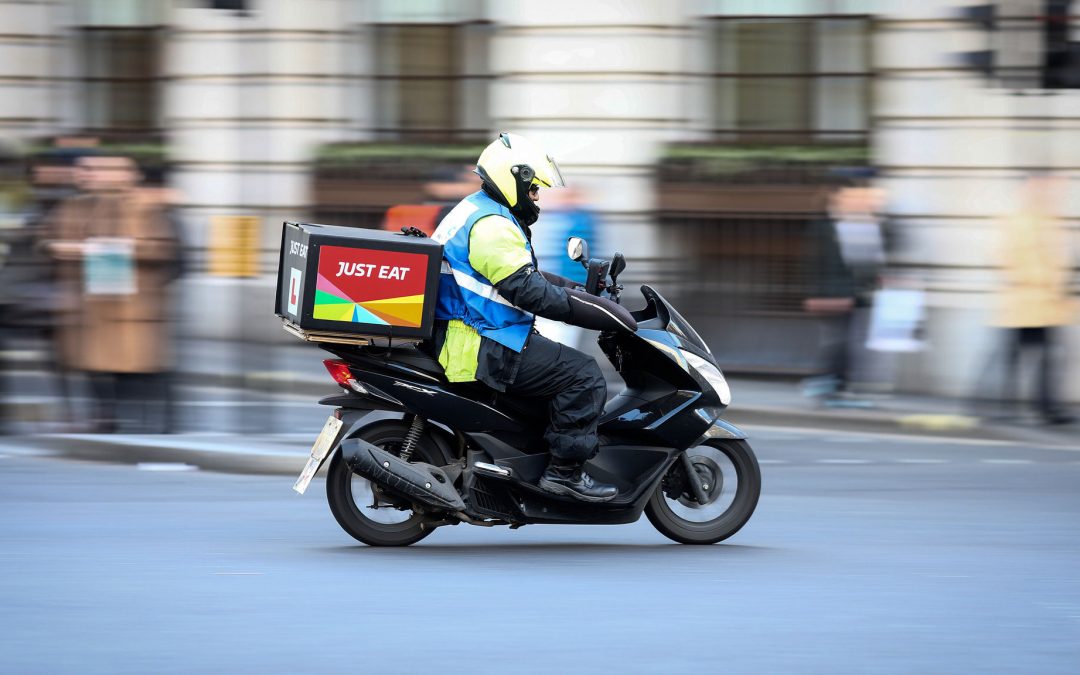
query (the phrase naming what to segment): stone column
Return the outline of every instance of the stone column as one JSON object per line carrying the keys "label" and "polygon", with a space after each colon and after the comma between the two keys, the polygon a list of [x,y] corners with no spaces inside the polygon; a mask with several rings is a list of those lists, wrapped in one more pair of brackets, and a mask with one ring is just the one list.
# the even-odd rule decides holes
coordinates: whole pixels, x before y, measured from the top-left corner
{"label": "stone column", "polygon": [[0,138],[11,142],[53,134],[63,126],[68,109],[62,104],[72,102],[64,91],[64,76],[67,72],[69,45],[63,24],[70,14],[66,6],[48,2],[31,3],[0,0],[0,116]]}
{"label": "stone column", "polygon": [[[168,80],[165,113],[171,155],[175,168],[173,184],[182,194],[189,245],[203,251],[209,241],[210,218],[217,215],[254,215],[262,218],[262,279],[248,283],[261,307],[272,307],[272,282],[276,267],[282,221],[306,218],[311,202],[310,162],[319,143],[345,139],[354,114],[348,107],[353,51],[349,4],[346,0],[257,0],[246,15],[179,4],[174,11],[164,63]],[[197,326],[210,337],[218,336],[212,308],[230,309],[214,299],[225,289],[238,286],[231,280],[196,278],[188,286],[194,297],[185,302],[189,326]],[[257,330],[261,333],[275,319],[268,310]]]}
{"label": "stone column", "polygon": [[685,78],[681,42],[688,30],[683,2],[577,2],[573,0],[554,0],[538,5],[514,2],[494,2],[489,5],[490,18],[497,23],[491,63],[496,76],[492,96],[493,116],[499,131],[519,132],[544,145],[559,161],[567,182],[581,189],[600,217],[605,237],[605,255],[621,249],[630,261],[627,276],[640,279],[648,276],[647,259],[658,257],[662,240],[656,231],[653,168],[663,142],[678,137],[686,125],[682,87]]}

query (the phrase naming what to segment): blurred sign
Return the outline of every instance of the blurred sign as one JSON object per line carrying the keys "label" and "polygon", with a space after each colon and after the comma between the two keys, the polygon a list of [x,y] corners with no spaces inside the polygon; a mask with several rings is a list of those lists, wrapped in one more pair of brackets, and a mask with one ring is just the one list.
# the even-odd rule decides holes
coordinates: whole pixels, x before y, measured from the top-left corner
{"label": "blurred sign", "polygon": [[209,274],[213,276],[236,277],[253,277],[259,274],[259,254],[262,219],[256,216],[213,216],[211,220],[209,255]]}
{"label": "blurred sign", "polygon": [[84,288],[88,295],[130,295],[136,293],[134,256],[135,242],[130,238],[89,237],[85,242],[83,252]]}

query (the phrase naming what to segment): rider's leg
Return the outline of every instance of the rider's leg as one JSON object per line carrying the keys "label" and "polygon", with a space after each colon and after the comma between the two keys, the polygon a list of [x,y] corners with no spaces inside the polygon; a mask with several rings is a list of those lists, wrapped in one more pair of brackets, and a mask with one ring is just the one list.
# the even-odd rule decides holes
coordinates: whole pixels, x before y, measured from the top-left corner
{"label": "rider's leg", "polygon": [[598,366],[592,358],[576,350],[534,333],[522,351],[517,373],[507,392],[546,400],[549,408],[549,424],[545,434],[552,456],[551,464],[541,480],[541,486],[550,491],[589,501],[607,501],[618,493],[614,486],[598,483],[582,471],[583,464],[598,450],[597,423],[606,399],[606,383]]}

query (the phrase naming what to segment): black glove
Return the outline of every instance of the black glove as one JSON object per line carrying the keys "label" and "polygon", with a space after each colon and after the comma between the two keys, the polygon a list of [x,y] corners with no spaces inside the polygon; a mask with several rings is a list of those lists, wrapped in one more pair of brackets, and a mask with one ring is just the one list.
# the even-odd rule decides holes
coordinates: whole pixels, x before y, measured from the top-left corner
{"label": "black glove", "polygon": [[637,324],[630,312],[620,305],[608,299],[591,295],[585,292],[572,289],[564,289],[570,301],[570,317],[565,321],[576,326],[594,330],[622,330],[637,331]]}

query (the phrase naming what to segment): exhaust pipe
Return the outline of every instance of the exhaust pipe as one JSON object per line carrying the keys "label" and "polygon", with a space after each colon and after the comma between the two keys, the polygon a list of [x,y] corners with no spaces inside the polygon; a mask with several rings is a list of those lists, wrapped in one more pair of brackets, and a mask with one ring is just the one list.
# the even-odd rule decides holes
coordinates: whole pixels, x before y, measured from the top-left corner
{"label": "exhaust pipe", "polygon": [[356,439],[347,439],[340,444],[343,457],[352,471],[399,494],[435,508],[455,512],[465,510],[465,504],[442,469],[423,463],[406,463],[396,456],[362,440]]}

